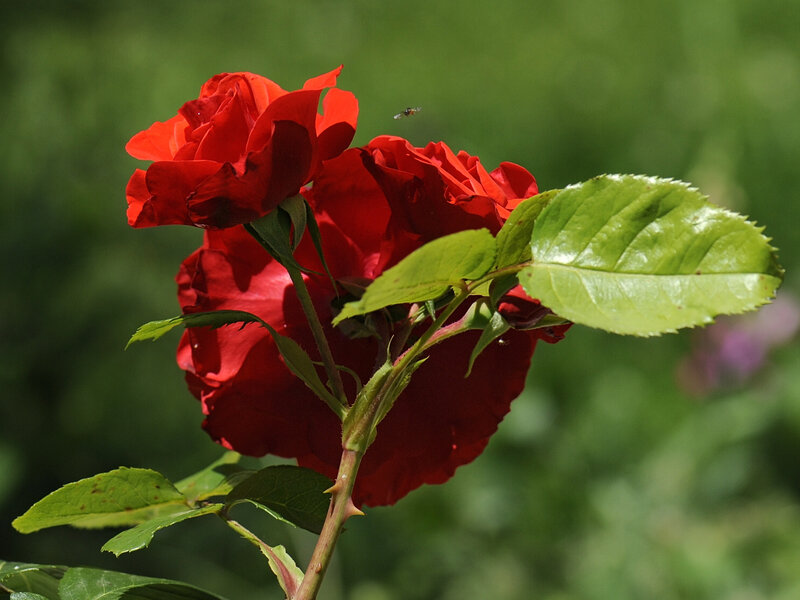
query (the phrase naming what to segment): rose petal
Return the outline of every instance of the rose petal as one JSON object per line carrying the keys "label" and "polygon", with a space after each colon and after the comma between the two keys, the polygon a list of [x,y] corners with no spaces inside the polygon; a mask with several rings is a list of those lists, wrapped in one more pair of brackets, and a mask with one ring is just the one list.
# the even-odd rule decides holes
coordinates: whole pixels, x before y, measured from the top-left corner
{"label": "rose petal", "polygon": [[220,165],[212,161],[161,161],[151,164],[146,173],[145,179],[149,197],[145,200],[141,194],[140,182],[132,190],[136,193],[134,205],[142,204],[135,222],[128,221],[136,227],[142,227],[166,224],[192,224],[187,207],[187,201],[201,183],[220,169]]}
{"label": "rose petal", "polygon": [[187,124],[184,118],[179,114],[164,122],[154,122],[149,128],[134,135],[126,145],[126,150],[131,156],[143,160],[169,160],[173,158],[178,148],[185,142],[184,131]]}
{"label": "rose petal", "polygon": [[304,90],[316,90],[335,86],[337,78],[343,69],[343,64],[331,71],[309,79],[306,81],[303,87]]}

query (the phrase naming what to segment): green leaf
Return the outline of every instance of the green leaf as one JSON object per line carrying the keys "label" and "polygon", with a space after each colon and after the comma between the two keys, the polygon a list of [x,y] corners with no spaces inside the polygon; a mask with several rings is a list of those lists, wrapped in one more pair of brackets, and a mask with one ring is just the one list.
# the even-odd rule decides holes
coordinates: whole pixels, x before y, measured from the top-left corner
{"label": "green leaf", "polygon": [[68,568],[63,566],[10,562],[0,561],[0,585],[14,592],[28,592],[38,594],[50,600],[58,600],[58,588],[59,582],[66,572]]}
{"label": "green leaf", "polygon": [[477,358],[482,352],[487,347],[496,339],[505,333],[510,329],[510,325],[505,320],[498,312],[494,312],[489,319],[485,326],[479,339],[471,353],[465,378],[470,376],[474,363]]}
{"label": "green leaf", "polygon": [[127,343],[126,348],[133,342],[159,338],[171,330],[181,325],[188,327],[218,327],[234,323],[245,323],[256,322],[267,329],[290,371],[303,381],[313,392],[331,406],[340,417],[342,406],[323,384],[309,356],[294,340],[280,334],[267,323],[255,315],[245,311],[231,310],[222,310],[181,315],[168,319],[150,322],[140,327]]}
{"label": "green leaf", "polygon": [[321,262],[324,270],[328,277],[334,289],[338,291],[338,287],[334,278],[325,259],[319,227],[312,209],[307,203],[304,203],[306,208],[307,216],[306,222],[307,228]]}
{"label": "green leaf", "polygon": [[252,314],[244,311],[232,310],[215,311],[195,313],[182,315],[167,319],[149,322],[139,327],[127,343],[126,348],[134,342],[148,340],[156,340],[173,329],[181,325],[188,327],[210,327],[217,328],[228,324],[258,322],[263,324],[263,320]]}
{"label": "green leaf", "polygon": [[496,268],[501,268],[521,263],[531,259],[531,252],[530,241],[535,221],[544,208],[560,190],[551,190],[529,198],[518,205],[511,213],[496,237],[497,247],[497,253]]}
{"label": "green leaf", "polygon": [[125,553],[148,547],[155,533],[160,530],[191,518],[219,512],[225,506],[221,504],[211,504],[205,506],[186,510],[169,514],[149,520],[118,534],[109,540],[100,550],[114,553],[117,557]]}
{"label": "green leaf", "polygon": [[203,500],[216,496],[226,496],[238,482],[250,476],[255,471],[244,469],[237,464],[241,457],[238,453],[230,451],[224,453],[222,457],[204,469],[176,483],[175,487],[186,497],[188,503],[192,505],[199,500]]}
{"label": "green leaf", "polygon": [[226,498],[226,505],[232,506],[245,500],[264,510],[272,516],[282,521],[318,534],[321,530],[327,513],[330,499],[325,492],[333,483],[326,477],[310,469],[288,465],[278,465],[264,468],[236,486]]}
{"label": "green leaf", "polygon": [[289,337],[281,335],[267,323],[262,322],[263,326],[268,329],[288,369],[296,376],[304,382],[309,389],[328,404],[340,418],[344,418],[344,408],[341,404],[322,382],[312,360],[299,344]]}
{"label": "green leaf", "polygon": [[59,592],[62,600],[224,600],[223,598],[187,584],[166,579],[152,578],[90,568],[71,568],[65,574],[59,585]]}
{"label": "green leaf", "polygon": [[291,242],[291,235],[292,217],[288,211],[278,210],[273,210],[265,216],[245,225],[246,230],[257,239],[273,258],[286,268],[309,273],[316,272],[303,268],[293,257],[294,248]]}
{"label": "green leaf", "polygon": [[250,531],[234,520],[225,518],[226,523],[246,540],[256,546],[267,559],[271,570],[275,575],[281,587],[286,594],[286,598],[293,598],[303,579],[304,574],[299,568],[283,546],[270,546],[266,544]]}
{"label": "green leaf", "polygon": [[68,568],[63,566],[0,562],[0,584],[12,592],[11,598],[15,600],[94,600],[225,600],[221,597],[187,584],[165,579],[152,578],[90,568]]}
{"label": "green leaf", "polygon": [[152,470],[122,467],[118,469],[65,485],[36,503],[21,516],[14,520],[12,524],[20,533],[30,533],[44,528],[62,525],[90,528],[130,525],[134,525],[165,514],[181,511],[187,507],[184,496],[162,475]]}
{"label": "green leaf", "polygon": [[518,277],[526,292],[564,319],[617,333],[649,336],[711,322],[715,315],[743,313],[767,302],[781,283],[782,275],[774,250],[758,228],[743,217],[708,203],[705,197],[683,182],[628,175],[624,176],[602,176],[557,192],[535,222],[531,244],[534,265],[521,271]]}
{"label": "green leaf", "polygon": [[503,296],[516,286],[519,284],[517,273],[513,273],[498,277],[492,280],[489,293],[489,299],[492,307],[496,308]]}
{"label": "green leaf", "polygon": [[433,300],[447,291],[449,287],[463,280],[479,279],[494,265],[496,253],[495,240],[487,229],[463,231],[436,239],[413,252],[396,265],[386,271],[370,284],[363,295],[358,301],[347,303],[333,321],[335,325],[348,318],[368,313],[390,305]]}
{"label": "green leaf", "polygon": [[270,568],[276,577],[287,598],[292,598],[301,584],[304,577],[303,571],[298,568],[293,558],[289,555],[284,546],[278,545],[279,546],[261,547],[262,553],[267,557]]}
{"label": "green leaf", "polygon": [[283,210],[289,215],[293,229],[292,242],[290,248],[292,252],[297,249],[301,241],[307,225],[307,206],[303,197],[298,194],[284,200],[279,206]]}

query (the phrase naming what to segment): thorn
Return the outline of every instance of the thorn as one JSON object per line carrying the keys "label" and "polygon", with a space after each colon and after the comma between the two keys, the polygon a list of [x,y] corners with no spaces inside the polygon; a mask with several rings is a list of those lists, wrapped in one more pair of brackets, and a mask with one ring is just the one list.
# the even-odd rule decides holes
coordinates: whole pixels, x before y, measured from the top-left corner
{"label": "thorn", "polygon": [[330,494],[334,494],[339,492],[342,488],[342,486],[339,480],[337,480],[332,486],[325,490],[324,491],[323,493]]}
{"label": "thorn", "polygon": [[345,521],[351,517],[356,516],[365,516],[365,513],[356,507],[352,501],[352,497],[348,497],[344,513]]}

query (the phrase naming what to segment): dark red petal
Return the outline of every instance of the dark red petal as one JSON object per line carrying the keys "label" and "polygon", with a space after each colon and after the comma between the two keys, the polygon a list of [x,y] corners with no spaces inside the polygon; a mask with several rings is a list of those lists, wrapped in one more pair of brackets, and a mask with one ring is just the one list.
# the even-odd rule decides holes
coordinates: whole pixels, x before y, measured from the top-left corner
{"label": "dark red petal", "polygon": [[127,209],[127,218],[130,225],[136,227],[143,227],[158,224],[150,221],[152,221],[154,215],[150,214],[146,209],[150,196],[146,183],[146,172],[140,169],[136,169],[130,179],[126,187]]}
{"label": "dark red petal", "polygon": [[500,314],[512,328],[525,330],[533,328],[544,317],[552,311],[542,305],[539,301],[531,298],[526,294],[521,285],[517,285],[510,290],[499,300],[497,309]]}
{"label": "dark red petal", "polygon": [[379,185],[364,167],[361,156],[366,152],[362,149],[353,149],[346,151],[336,158],[326,162],[325,167],[315,180],[313,186],[303,193],[319,215],[326,215],[344,235],[348,237],[363,253],[372,257],[371,265],[364,264],[362,270],[341,275],[350,275],[357,274],[372,277],[377,276],[373,269],[377,261],[377,254],[384,236],[391,214],[389,206]]}
{"label": "dark red petal", "polygon": [[[325,438],[328,448],[336,449],[333,459],[340,453],[340,425],[337,418],[323,402],[311,394],[304,393],[298,388],[292,375],[287,370],[287,376],[282,379],[272,378],[267,385],[266,381],[242,382],[210,392],[211,399],[206,400],[211,406],[203,426],[212,438],[241,453],[254,456],[272,454],[289,458],[309,453],[311,444]],[[280,361],[277,355],[263,354],[267,360]]]}
{"label": "dark red petal", "polygon": [[275,123],[279,121],[291,121],[308,131],[307,136],[312,139],[316,139],[316,121],[320,90],[302,90],[288,93],[272,102],[254,124],[249,137],[247,147],[248,152],[261,152],[268,144],[273,143]]}
{"label": "dark red petal", "polygon": [[249,118],[249,108],[242,97],[238,94],[229,97],[209,119],[210,126],[200,142],[194,158],[235,163],[244,155],[251,125]]}
{"label": "dark red petal", "polygon": [[510,332],[503,337],[504,345],[494,344],[485,350],[478,359],[469,378],[464,378],[470,353],[477,339],[477,334],[460,335],[435,348],[427,362],[419,369],[386,418],[379,426],[375,443],[369,448],[362,463],[354,497],[358,504],[378,505],[391,504],[424,483],[440,483],[450,478],[457,467],[474,459],[480,452],[510,407],[510,403],[523,389],[535,341],[534,337],[522,332]]}
{"label": "dark red petal", "polygon": [[538,328],[530,331],[530,333],[534,335],[539,339],[547,343],[554,344],[564,339],[566,333],[572,325],[572,323],[567,323],[567,324],[550,327]]}
{"label": "dark red petal", "polygon": [[198,186],[188,202],[188,210],[194,223],[216,228],[223,228],[252,221],[268,213],[286,198],[296,194],[305,182],[308,174],[312,151],[311,141],[305,128],[291,121],[279,121],[274,124],[274,132],[270,143],[263,151],[250,153],[244,165],[244,173],[240,174],[228,163]]}
{"label": "dark red petal", "polygon": [[198,143],[205,132],[205,128],[226,98],[221,94],[206,97],[202,96],[194,100],[188,101],[179,109],[179,113],[187,122],[191,131],[190,137]]}
{"label": "dark red petal", "polygon": [[406,232],[415,234],[421,245],[426,242],[458,231],[488,227],[495,232],[499,230],[500,224],[494,217],[493,203],[488,199],[477,197],[466,197],[463,202],[451,203],[445,200],[443,188],[443,182],[438,173],[420,178],[405,171],[382,166],[376,163],[365,162],[365,164],[381,187],[392,209],[392,230],[395,235]]}
{"label": "dark red petal", "polygon": [[244,104],[248,107],[252,122],[264,111],[270,102],[287,93],[277,84],[262,76],[247,72],[219,74],[206,83],[201,90],[200,98],[221,95],[231,92],[241,97]]}
{"label": "dark red petal", "polygon": [[212,161],[160,161],[152,164],[146,171],[146,185],[151,197],[144,203],[135,223],[136,227],[171,224],[192,224],[187,208],[187,202],[198,186],[220,168],[219,164]]}

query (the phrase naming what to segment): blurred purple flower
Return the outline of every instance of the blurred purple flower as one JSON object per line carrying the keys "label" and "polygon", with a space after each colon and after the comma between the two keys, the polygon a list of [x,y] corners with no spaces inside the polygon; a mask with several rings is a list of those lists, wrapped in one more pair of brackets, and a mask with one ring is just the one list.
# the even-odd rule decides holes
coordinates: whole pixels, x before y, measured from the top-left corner
{"label": "blurred purple flower", "polygon": [[796,334],[800,325],[800,303],[791,295],[783,294],[770,304],[763,307],[757,312],[746,315],[721,317],[712,325],[696,333],[690,353],[679,365],[677,373],[679,385],[687,392],[701,397],[719,389],[743,384],[764,367],[772,350],[788,343]]}

